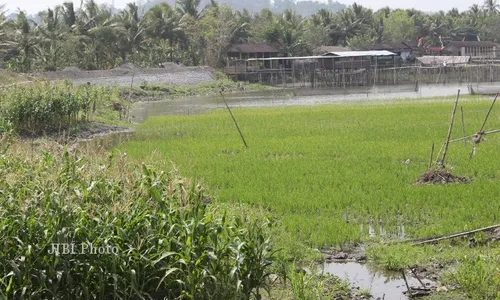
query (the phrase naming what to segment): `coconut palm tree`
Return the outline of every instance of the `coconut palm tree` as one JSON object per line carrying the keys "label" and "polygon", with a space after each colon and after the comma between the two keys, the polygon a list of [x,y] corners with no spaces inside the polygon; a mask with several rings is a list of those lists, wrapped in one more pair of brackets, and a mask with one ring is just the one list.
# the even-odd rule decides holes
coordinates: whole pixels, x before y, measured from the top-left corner
{"label": "coconut palm tree", "polygon": [[36,44],[36,37],[34,33],[34,29],[33,22],[29,21],[24,11],[19,11],[16,17],[16,20],[11,24],[12,32],[11,31],[13,47],[19,50],[20,57],[19,62],[21,71],[25,72],[30,70],[35,49]]}
{"label": "coconut palm tree", "polygon": [[113,26],[116,30],[117,37],[120,45],[118,46],[122,60],[125,61],[127,55],[132,54],[132,58],[141,48],[144,38],[144,30],[143,23],[139,17],[139,9],[136,3],[128,3],[126,7],[117,17]]}
{"label": "coconut palm tree", "polygon": [[64,21],[62,21],[61,15],[62,7],[56,7],[55,10],[49,9],[46,11],[39,13],[41,21],[36,27],[36,31],[37,47],[34,48],[38,60],[40,60],[44,69],[53,71],[57,69],[61,52],[63,49],[63,42],[68,33],[64,25]]}
{"label": "coconut palm tree", "polygon": [[496,0],[485,0],[483,6],[484,8],[488,13],[495,14],[499,12],[499,8],[500,6],[498,5]]}

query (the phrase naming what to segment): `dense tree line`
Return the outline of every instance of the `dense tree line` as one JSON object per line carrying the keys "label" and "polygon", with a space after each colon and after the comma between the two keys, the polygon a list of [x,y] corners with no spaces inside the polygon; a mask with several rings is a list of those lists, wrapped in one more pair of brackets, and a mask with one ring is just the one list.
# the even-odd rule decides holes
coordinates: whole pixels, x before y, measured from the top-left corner
{"label": "dense tree line", "polygon": [[[328,0],[327,2],[315,0],[302,0],[298,1],[294,0],[254,0],[250,1],[232,0],[217,0],[221,4],[226,4],[235,10],[242,10],[246,9],[252,13],[261,11],[263,9],[270,9],[275,13],[280,13],[287,9],[292,10],[303,16],[309,16],[321,9],[328,9],[334,11],[339,11],[345,8],[347,6],[336,1]],[[154,6],[165,2],[171,6],[175,6],[177,0],[151,0],[147,2],[143,6],[147,11]],[[210,0],[201,0],[200,4],[204,6],[210,3]]]}
{"label": "dense tree line", "polygon": [[166,3],[159,4],[144,12],[136,4],[130,3],[122,10],[116,10],[104,5],[99,5],[93,0],[87,0],[78,10],[69,2],[39,13],[37,23],[28,18],[25,12],[19,10],[14,20],[7,19],[4,13],[0,14],[0,46],[4,68],[25,72],[36,70],[55,70],[73,65],[88,70],[112,68],[128,61],[141,66],[156,66],[160,63],[178,60],[187,65],[207,64],[218,68],[226,63],[224,55],[231,43],[271,43],[282,51],[295,55],[308,55],[316,46],[327,45],[347,46],[358,50],[369,44],[414,41],[419,37],[424,37],[424,44],[430,46],[442,46],[445,39],[474,39],[500,42],[500,8],[495,0],[486,0],[483,6],[473,5],[469,10],[460,12],[456,9],[428,14],[412,9],[407,10],[384,8],[376,11],[354,4],[338,12],[322,9],[307,18],[287,9],[278,14],[267,8],[253,14],[246,10],[238,11],[212,0],[207,6],[200,5],[200,0],[179,0],[174,7]]}

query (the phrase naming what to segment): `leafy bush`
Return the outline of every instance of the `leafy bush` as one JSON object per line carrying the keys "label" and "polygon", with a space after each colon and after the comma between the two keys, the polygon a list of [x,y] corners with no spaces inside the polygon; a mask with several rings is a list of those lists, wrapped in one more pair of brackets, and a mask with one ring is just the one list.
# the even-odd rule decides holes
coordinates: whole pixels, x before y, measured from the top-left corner
{"label": "leafy bush", "polygon": [[108,160],[90,161],[73,157],[66,152],[61,158],[45,152],[37,163],[32,163],[7,155],[0,155],[0,298],[17,299],[25,298],[36,299],[153,299],[241,299],[260,298],[263,289],[267,289],[267,278],[271,265],[275,259],[273,248],[268,236],[270,220],[252,220],[242,216],[234,216],[216,209],[201,186],[180,177],[176,170],[169,173],[155,170],[145,165],[129,166],[124,156],[111,155]]}

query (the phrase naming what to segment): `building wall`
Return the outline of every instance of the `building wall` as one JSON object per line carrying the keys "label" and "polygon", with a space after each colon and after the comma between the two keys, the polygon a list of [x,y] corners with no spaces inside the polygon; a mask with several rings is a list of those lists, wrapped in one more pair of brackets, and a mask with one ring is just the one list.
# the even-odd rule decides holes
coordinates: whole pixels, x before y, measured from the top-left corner
{"label": "building wall", "polygon": [[463,56],[470,56],[474,58],[487,58],[496,57],[496,47],[489,47],[475,46],[473,47],[461,47],[460,51],[460,55]]}

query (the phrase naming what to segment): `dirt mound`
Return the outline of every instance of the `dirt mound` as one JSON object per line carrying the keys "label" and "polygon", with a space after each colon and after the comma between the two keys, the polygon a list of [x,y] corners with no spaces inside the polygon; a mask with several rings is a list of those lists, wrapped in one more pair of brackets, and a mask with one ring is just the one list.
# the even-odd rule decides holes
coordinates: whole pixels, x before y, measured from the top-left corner
{"label": "dirt mound", "polygon": [[422,175],[416,182],[418,184],[437,184],[460,183],[465,183],[470,182],[470,179],[466,177],[456,176],[452,174],[445,169],[431,169]]}
{"label": "dirt mound", "polygon": [[185,71],[187,70],[186,66],[181,63],[178,64],[173,62],[167,62],[160,64],[160,68],[162,68],[166,70],[167,71]]}
{"label": "dirt mound", "polygon": [[116,69],[132,70],[137,69],[139,69],[132,63],[125,63],[121,65],[117,68]]}
{"label": "dirt mound", "polygon": [[62,68],[61,72],[71,73],[75,73],[82,72],[82,70],[80,68],[76,67],[67,67],[63,69]]}

